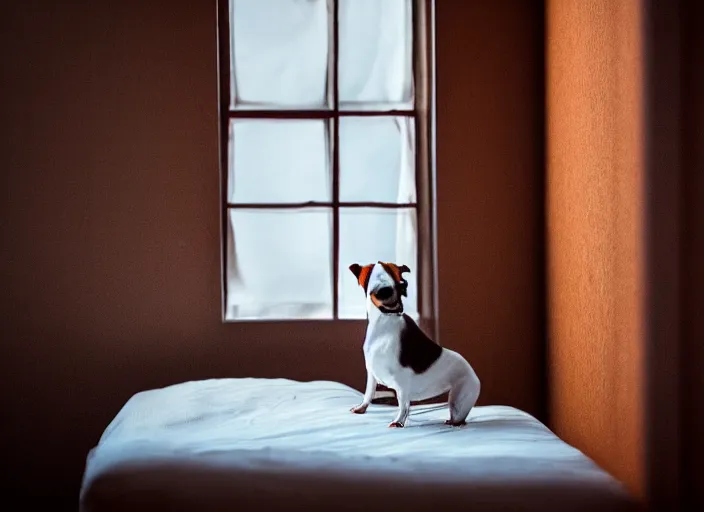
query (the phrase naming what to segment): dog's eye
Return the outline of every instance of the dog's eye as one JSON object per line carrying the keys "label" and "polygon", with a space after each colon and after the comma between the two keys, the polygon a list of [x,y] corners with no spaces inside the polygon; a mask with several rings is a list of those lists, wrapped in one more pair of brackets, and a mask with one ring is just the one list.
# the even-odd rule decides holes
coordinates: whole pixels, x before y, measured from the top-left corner
{"label": "dog's eye", "polygon": [[383,287],[376,292],[376,297],[381,300],[385,300],[389,298],[393,295],[393,289],[390,287]]}

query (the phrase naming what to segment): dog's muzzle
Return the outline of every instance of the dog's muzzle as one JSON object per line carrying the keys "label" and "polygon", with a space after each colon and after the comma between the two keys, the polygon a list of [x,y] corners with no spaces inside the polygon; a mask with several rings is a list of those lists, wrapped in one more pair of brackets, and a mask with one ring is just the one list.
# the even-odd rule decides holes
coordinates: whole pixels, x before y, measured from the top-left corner
{"label": "dog's muzzle", "polygon": [[401,299],[401,294],[405,295],[405,290],[398,289],[398,287],[385,286],[373,292],[372,293],[372,301],[382,313],[391,314],[401,314],[403,311],[403,305]]}

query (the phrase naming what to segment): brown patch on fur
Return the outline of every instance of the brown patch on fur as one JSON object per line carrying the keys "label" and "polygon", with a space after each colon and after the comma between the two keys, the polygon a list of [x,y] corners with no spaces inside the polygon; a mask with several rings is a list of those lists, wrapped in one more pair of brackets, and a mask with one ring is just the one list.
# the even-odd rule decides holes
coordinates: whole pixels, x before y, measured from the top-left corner
{"label": "brown patch on fur", "polygon": [[366,290],[368,282],[373,266],[372,264],[365,266],[361,269],[360,275],[358,277],[358,281],[360,285]]}
{"label": "brown patch on fur", "polygon": [[393,263],[387,262],[383,262],[379,261],[378,263],[382,265],[389,275],[393,278],[396,283],[399,283],[403,281],[402,274],[404,272],[410,272],[410,269],[405,265],[401,265],[400,267]]}
{"label": "brown patch on fur", "polygon": [[358,281],[358,283],[366,292],[370,275],[374,264],[370,264],[363,266],[355,263],[349,266],[350,271],[354,274]]}

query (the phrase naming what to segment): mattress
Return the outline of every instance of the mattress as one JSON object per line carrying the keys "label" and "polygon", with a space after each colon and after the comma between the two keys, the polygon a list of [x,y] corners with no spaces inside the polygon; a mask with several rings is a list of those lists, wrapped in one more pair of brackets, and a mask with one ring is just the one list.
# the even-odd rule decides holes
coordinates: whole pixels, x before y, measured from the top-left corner
{"label": "mattress", "polygon": [[509,406],[475,406],[463,428],[443,424],[448,415],[447,404],[413,406],[405,429],[389,429],[396,408],[386,405],[371,405],[365,415],[352,414],[349,409],[361,401],[363,393],[339,383],[325,381],[301,382],[283,379],[241,379],[196,380],[142,392],[131,397],[104,431],[97,445],[88,454],[80,495],[80,509],[84,512],[127,511],[347,510],[436,510],[445,506],[460,510],[631,510],[633,504],[620,484],[582,453],[564,442],[531,415]]}

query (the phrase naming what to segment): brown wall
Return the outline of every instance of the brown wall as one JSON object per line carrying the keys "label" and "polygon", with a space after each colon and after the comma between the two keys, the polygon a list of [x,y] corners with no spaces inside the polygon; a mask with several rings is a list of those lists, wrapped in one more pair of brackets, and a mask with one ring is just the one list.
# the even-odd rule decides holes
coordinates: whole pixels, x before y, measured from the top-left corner
{"label": "brown wall", "polygon": [[521,0],[495,2],[437,2],[437,143],[438,239],[440,294],[439,307],[440,337],[442,344],[466,352],[482,380],[482,403],[511,403],[543,416],[543,321],[543,141],[544,134],[543,87],[543,2]]}
{"label": "brown wall", "polygon": [[591,455],[596,461],[626,483],[635,494],[642,494],[644,429],[642,421],[643,365],[642,320],[642,193],[644,174],[642,153],[643,133],[642,13],[639,0],[620,1],[596,0],[591,2],[554,0],[546,3],[547,50],[547,206],[550,414],[552,427],[569,442]]}
{"label": "brown wall", "polygon": [[683,494],[691,506],[690,510],[704,510],[704,408],[704,295],[704,64],[704,3],[696,0],[687,0],[682,14],[683,26],[683,122],[683,195],[682,256],[683,311],[682,324],[683,345],[681,357],[682,369],[681,389],[683,457]]}
{"label": "brown wall", "polygon": [[[4,128],[1,153],[2,281],[2,439],[11,445],[3,449],[3,464],[10,469],[9,487],[37,499],[51,494],[74,510],[85,454],[126,399],[139,390],[191,379],[227,376],[278,376],[302,379],[335,379],[361,388],[364,382],[361,340],[364,324],[279,326],[221,324],[216,34],[214,2],[2,2],[0,42],[5,51],[1,96]],[[539,290],[540,102],[539,36],[540,5],[526,0],[501,3],[511,14],[500,17],[496,7],[449,7],[446,1],[438,12],[439,32],[438,176],[441,342],[467,354],[484,380],[483,403],[509,403],[539,414],[541,324]]]}

